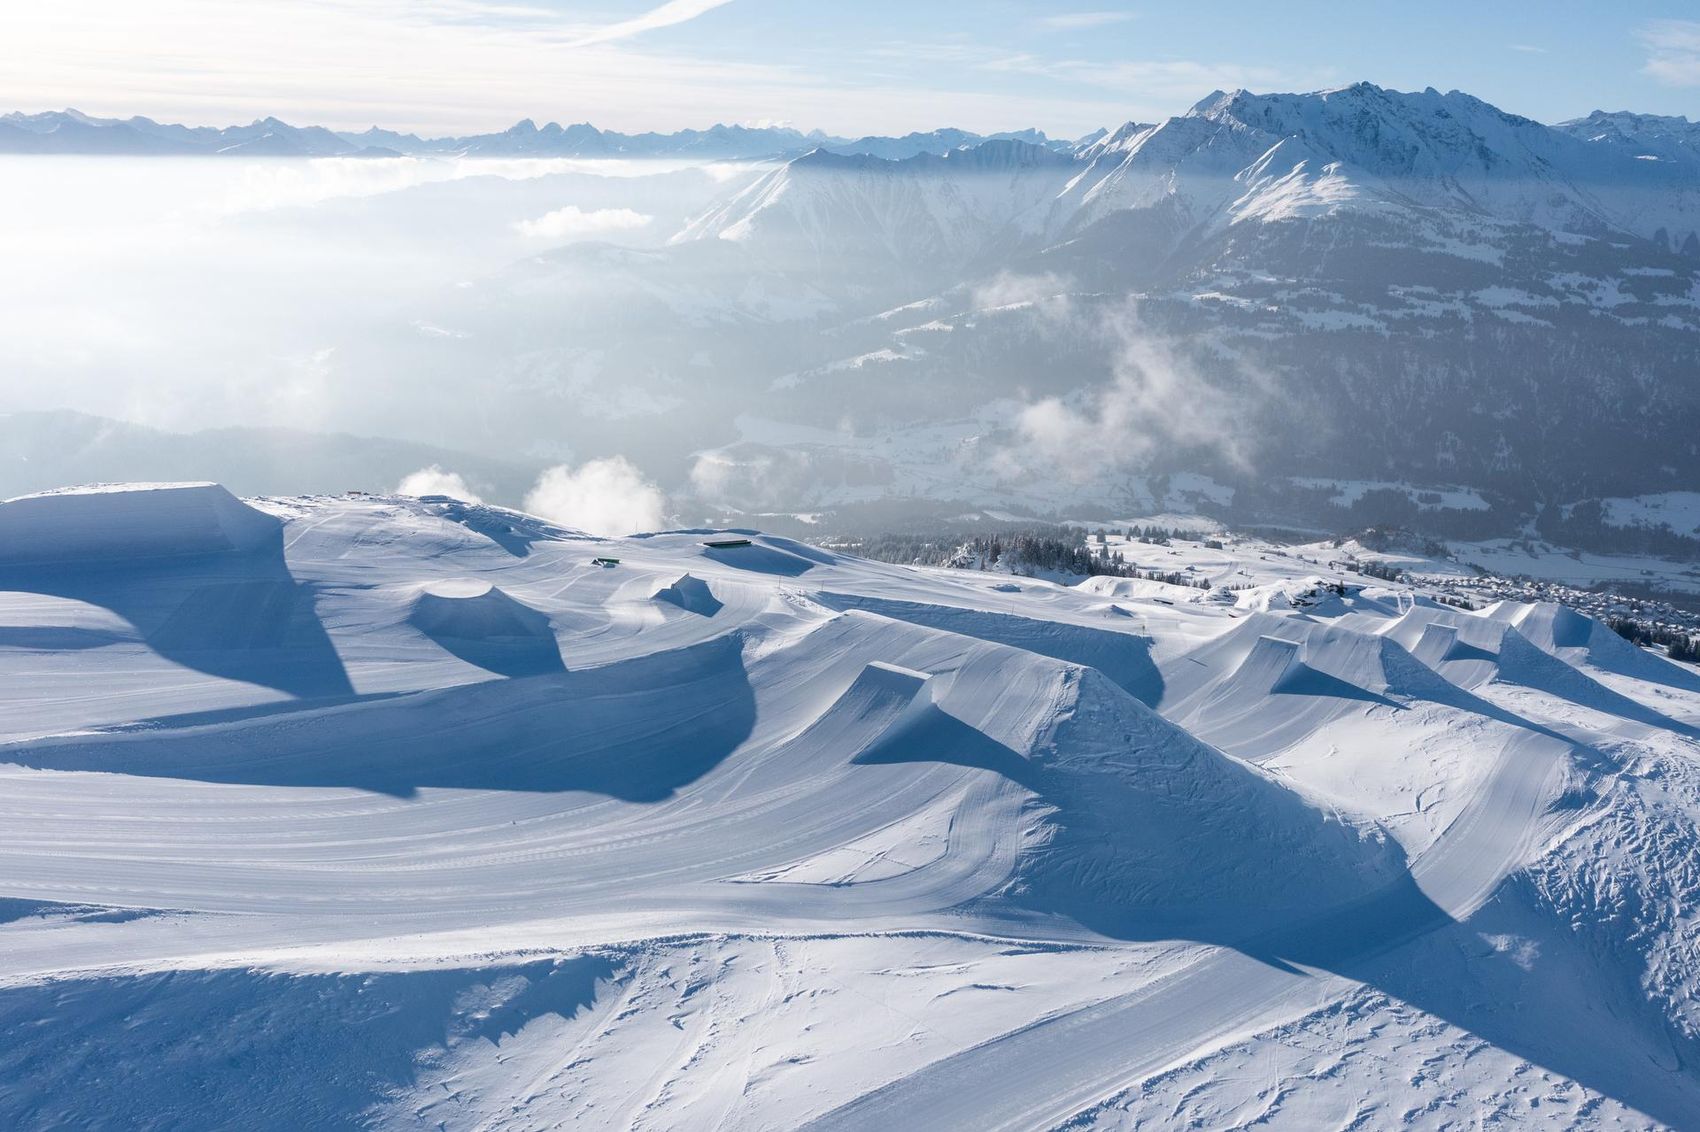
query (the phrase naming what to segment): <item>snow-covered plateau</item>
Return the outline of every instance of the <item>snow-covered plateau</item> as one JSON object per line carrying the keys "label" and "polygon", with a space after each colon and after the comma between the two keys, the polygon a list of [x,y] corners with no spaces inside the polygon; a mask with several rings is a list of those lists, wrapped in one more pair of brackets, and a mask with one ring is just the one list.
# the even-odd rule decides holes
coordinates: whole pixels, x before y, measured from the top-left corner
{"label": "snow-covered plateau", "polygon": [[1420,582],[1327,586],[1327,570],[1223,537],[1230,590],[1101,577],[1079,584],[879,564],[763,534],[687,531],[605,540],[447,497],[322,496],[241,500],[211,483],[59,491],[0,503],[0,1126],[11,1128],[1383,1128],[1700,1126],[1700,762],[1700,673],[1634,647],[1598,622],[1557,605],[1503,602],[1470,612],[1438,602]]}

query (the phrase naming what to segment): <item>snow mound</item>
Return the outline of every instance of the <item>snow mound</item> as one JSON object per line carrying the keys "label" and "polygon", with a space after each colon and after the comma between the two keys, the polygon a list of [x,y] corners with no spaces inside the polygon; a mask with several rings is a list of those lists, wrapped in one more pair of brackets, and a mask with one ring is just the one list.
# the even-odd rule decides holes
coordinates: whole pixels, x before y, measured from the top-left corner
{"label": "snow mound", "polygon": [[[1643,681],[1599,623],[1514,604],[1477,614],[1424,601],[1414,582],[1251,611],[1101,584],[1073,587],[869,563],[754,534],[714,549],[701,531],[620,540],[618,571],[590,569],[584,542],[486,510],[505,543],[448,528],[449,504],[323,495],[276,505],[284,531],[267,552],[6,570],[0,584],[0,1081],[0,1127],[217,1124],[236,1111],[263,1127],[423,1126],[1059,1127],[1124,1093],[1153,1124],[1187,1110],[1164,1066],[1203,1065],[1217,1083],[1203,1124],[1246,1124],[1278,1096],[1295,1128],[1408,1110],[1435,1127],[1484,1094],[1532,1101],[1499,1121],[1553,1123],[1555,1089],[1644,1114],[1625,1124],[1688,1127],[1700,1106],[1699,905],[1700,700],[1662,670]],[[12,534],[35,506],[79,514],[201,502],[217,517],[247,513],[212,488],[73,493],[7,513]],[[1383,1066],[1342,1063],[1333,1037],[1319,1037],[1320,1077],[1284,1077],[1291,1019],[1314,1019]],[[1306,582],[1311,564],[1230,544],[1209,554],[1213,575]],[[1247,1084],[1211,1057],[1238,1050],[1278,1066]]]}
{"label": "snow mound", "polygon": [[1271,636],[1260,636],[1236,672],[1234,679],[1249,690],[1254,689],[1264,693],[1275,691],[1291,678],[1300,665],[1299,656],[1301,646],[1299,642]]}
{"label": "snow mound", "polygon": [[1422,634],[1413,652],[1416,657],[1431,666],[1447,659],[1456,647],[1458,638],[1456,626],[1431,622],[1423,626]]}
{"label": "snow mound", "polygon": [[1648,652],[1625,639],[1599,620],[1551,602],[1541,602],[1525,608],[1513,621],[1519,631],[1531,644],[1574,664],[1584,664],[1624,676],[1692,691],[1700,691],[1700,679],[1690,670]]}
{"label": "snow mound", "polygon": [[1529,642],[1544,651],[1560,654],[1562,650],[1587,648],[1593,640],[1595,627],[1603,627],[1586,615],[1551,602],[1541,602],[1513,609],[1503,604],[1495,609],[1496,616],[1507,616]]}
{"label": "snow mound", "polygon": [[499,587],[481,579],[459,578],[431,582],[423,585],[412,602],[408,621],[431,636],[473,640],[553,637],[548,617],[512,597]]}
{"label": "snow mound", "polygon": [[753,573],[793,578],[829,561],[818,552],[807,551],[798,544],[775,538],[765,538],[760,540],[743,540],[738,545],[705,543],[700,550],[702,556],[717,563]]}
{"label": "snow mound", "polygon": [[672,604],[686,611],[712,618],[725,604],[719,600],[706,582],[686,572],[672,583],[656,592],[652,597],[654,601]]}
{"label": "snow mound", "polygon": [[862,689],[877,695],[912,699],[920,693],[930,679],[930,675],[890,663],[875,661],[866,665],[851,691]]}
{"label": "snow mound", "polygon": [[431,582],[421,587],[410,604],[407,621],[451,653],[472,664],[503,675],[520,676],[564,669],[551,619],[547,615],[520,602],[495,585],[479,579],[465,578]]}
{"label": "snow mound", "polygon": [[857,610],[1007,646],[1068,662],[1096,668],[1146,705],[1156,704],[1163,696],[1164,680],[1150,657],[1151,640],[1143,635],[1003,612],[826,591],[816,596],[828,608]]}
{"label": "snow mound", "polygon": [[904,733],[934,703],[930,675],[889,663],[876,661],[865,664],[850,685],[811,725],[810,733],[831,746],[850,746],[858,758],[868,758],[870,752],[889,752]]}
{"label": "snow mound", "polygon": [[[1038,749],[1041,794],[1055,810],[1018,865],[1017,901],[1044,911],[1060,912],[1109,934],[1130,938],[1159,938],[1175,932],[1203,939],[1241,939],[1277,930],[1324,907],[1358,899],[1398,881],[1402,870],[1399,852],[1375,830],[1350,825],[1252,768],[1217,751],[1150,710],[1094,670],[1082,669],[1071,682],[1069,701]],[[1293,664],[1297,646],[1265,636],[1253,650],[1262,673]]]}
{"label": "snow mound", "polygon": [[0,565],[146,559],[255,551],[278,542],[282,525],[277,519],[241,502],[222,486],[212,483],[174,483],[170,484],[95,485],[19,497],[0,503]]}
{"label": "snow mound", "polygon": [[1649,703],[1643,703],[1612,690],[1575,665],[1535,644],[1518,629],[1507,627],[1502,638],[1499,654],[1498,681],[1533,689],[1608,716],[1613,716],[1692,737],[1699,733],[1693,726],[1670,718]]}
{"label": "snow mound", "polygon": [[1419,604],[1383,632],[1385,636],[1407,648],[1415,659],[1458,687],[1467,690],[1476,688],[1494,678],[1498,670],[1498,653],[1505,626],[1503,620],[1490,616]]}

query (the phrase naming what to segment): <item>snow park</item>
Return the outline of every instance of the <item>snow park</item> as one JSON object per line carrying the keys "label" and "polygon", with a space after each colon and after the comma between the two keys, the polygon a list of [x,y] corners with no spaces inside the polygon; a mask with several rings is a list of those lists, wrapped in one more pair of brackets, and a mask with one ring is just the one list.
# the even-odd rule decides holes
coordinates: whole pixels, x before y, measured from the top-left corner
{"label": "snow park", "polygon": [[1440,0],[1420,13],[1319,2],[1212,13],[1165,0],[1076,11],[1048,3],[792,5],[772,0],[20,1],[0,37],[0,1120],[1,1130],[1372,1130],[1700,1129],[1700,21],[1652,2],[1602,12]]}

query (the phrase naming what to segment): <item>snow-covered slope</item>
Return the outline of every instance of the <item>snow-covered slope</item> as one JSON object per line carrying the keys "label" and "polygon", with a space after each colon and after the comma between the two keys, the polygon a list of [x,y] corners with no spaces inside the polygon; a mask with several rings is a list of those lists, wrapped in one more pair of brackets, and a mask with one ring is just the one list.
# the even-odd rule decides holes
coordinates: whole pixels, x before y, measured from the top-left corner
{"label": "snow-covered slope", "polygon": [[925,152],[900,160],[819,150],[787,163],[722,206],[695,220],[676,241],[716,239],[747,245],[755,255],[778,264],[860,272],[893,268],[946,280],[975,267],[985,268],[991,255],[1023,243],[1053,226],[1054,199],[1076,168],[1073,159],[1050,148],[1015,139],[1001,139],[936,154]]}
{"label": "snow-covered slope", "polygon": [[0,1075],[0,1121],[11,1127],[1014,1127],[1204,1124],[1455,1126],[1486,1114],[1546,1126],[1681,1126],[1700,1105],[1691,1002],[1700,974],[1690,917],[1700,784],[1693,770],[1700,680],[1562,610],[1505,604],[1468,614],[1401,587],[1334,594],[1227,548],[1223,574],[1258,584],[1238,594],[1061,584],[877,565],[766,535],[715,548],[700,530],[600,541],[492,507],[380,497],[237,500],[207,484],[61,492],[0,504]]}
{"label": "snow-covered slope", "polygon": [[[1678,122],[1616,121],[1609,136],[1541,125],[1458,92],[1397,92],[1360,84],[1306,95],[1215,94],[1158,126],[1130,123],[1066,160],[1037,149],[1032,164],[1001,162],[989,145],[909,162],[812,157],[788,164],[685,231],[681,243],[734,242],[752,264],[777,263],[806,280],[835,279],[839,298],[811,357],[745,401],[736,444],[703,445],[720,464],[820,468],[808,490],[745,499],[748,510],[809,510],[902,495],[912,487],[987,506],[1140,508],[1133,475],[1201,473],[1257,504],[1242,517],[1350,523],[1303,497],[1309,477],[1466,486],[1490,494],[1479,509],[1503,513],[1444,533],[1509,532],[1530,521],[1542,502],[1682,491],[1700,470],[1690,436],[1700,408],[1687,374],[1700,359],[1700,171]],[[1390,507],[1357,516],[1358,524],[1408,521]],[[1666,139],[1657,161],[1627,137]],[[957,175],[977,162],[997,166],[998,175]],[[824,470],[859,465],[848,485]]]}
{"label": "snow-covered slope", "polygon": [[1647,239],[1662,228],[1679,243],[1695,228],[1700,192],[1693,181],[1693,160],[1649,164],[1619,145],[1590,144],[1571,127],[1555,128],[1512,115],[1461,92],[1399,93],[1363,82],[1343,89],[1298,95],[1216,92],[1188,112],[1155,128],[1129,127],[1118,144],[1102,141],[1078,188],[1092,218],[1114,209],[1149,205],[1172,193],[1197,217],[1216,215],[1226,221],[1283,219],[1343,207],[1401,211],[1416,207],[1469,211],[1482,219],[1573,233],[1628,232]]}
{"label": "snow-covered slope", "polygon": [[1560,123],[1555,128],[1590,143],[1625,151],[1637,160],[1667,162],[1691,168],[1700,160],[1700,123],[1690,122],[1686,117],[1596,111],[1586,117]]}

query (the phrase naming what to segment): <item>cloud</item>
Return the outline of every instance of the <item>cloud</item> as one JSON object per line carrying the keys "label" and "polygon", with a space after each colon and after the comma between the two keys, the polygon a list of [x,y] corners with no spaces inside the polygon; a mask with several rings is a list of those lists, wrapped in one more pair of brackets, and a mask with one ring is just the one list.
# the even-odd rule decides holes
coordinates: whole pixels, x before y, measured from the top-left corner
{"label": "cloud", "polygon": [[[389,158],[323,157],[294,161],[253,160],[241,163],[238,178],[223,186],[211,211],[226,214],[314,205],[330,199],[379,195],[420,185],[488,176],[516,182],[572,173],[604,177],[648,177],[668,168],[698,167],[717,181],[730,179],[748,167],[730,162],[697,166],[691,161],[632,160],[612,158],[559,158],[421,157],[405,156]],[[632,212],[643,224],[652,219]]]}
{"label": "cloud", "polygon": [[598,535],[621,535],[658,530],[665,525],[665,499],[659,488],[644,477],[639,469],[622,456],[588,461],[576,469],[563,464],[546,470],[524,501],[524,510],[561,525]]}
{"label": "cloud", "polygon": [[[1145,102],[1123,91],[1035,92],[970,74],[951,75],[922,45],[904,44],[886,59],[871,57],[864,41],[802,45],[781,53],[685,43],[661,48],[642,38],[610,38],[613,28],[543,4],[476,0],[203,0],[56,0],[51,4],[11,5],[5,25],[6,66],[0,67],[0,108],[45,109],[73,105],[91,113],[219,125],[276,114],[288,121],[359,130],[374,124],[436,136],[496,131],[553,107],[571,107],[575,118],[626,131],[782,117],[847,136],[934,128],[943,123],[990,132],[1020,121],[1072,136],[1099,125],[1182,110],[1218,82]],[[666,5],[637,20],[650,27],[708,7]],[[967,46],[958,67],[973,68],[975,58],[1009,51]]]}
{"label": "cloud", "polygon": [[728,0],[669,3],[629,22],[600,26],[541,4],[507,4],[482,0],[167,0],[61,0],[6,14],[6,67],[0,67],[0,105],[40,109],[73,105],[123,117],[142,112],[157,119],[219,125],[274,114],[288,120],[356,130],[374,124],[435,134],[499,130],[543,107],[565,105],[609,128],[641,128],[770,115],[786,89],[819,85],[800,64],[629,51],[625,38],[699,15]]}
{"label": "cloud", "polygon": [[1662,83],[1672,86],[1700,86],[1700,21],[1664,19],[1647,22],[1638,29],[1637,37],[1649,54],[1642,72]]}
{"label": "cloud", "polygon": [[970,297],[975,310],[987,310],[1025,306],[1035,308],[1042,314],[1054,319],[1070,317],[1069,291],[1071,283],[1054,273],[1022,274],[1005,270],[974,288]]}
{"label": "cloud", "polygon": [[1547,49],[1541,46],[1519,43],[1509,45],[1511,50],[1515,52],[1530,54],[1538,54],[1543,55],[1548,53]]}
{"label": "cloud", "polygon": [[634,229],[648,225],[654,218],[627,208],[601,209],[587,212],[570,205],[552,211],[536,219],[517,222],[514,226],[524,237],[540,239],[569,240],[589,238],[613,231]]}
{"label": "cloud", "polygon": [[470,503],[481,503],[483,499],[470,489],[462,476],[434,464],[406,475],[396,489],[396,494],[408,496],[444,495]]}
{"label": "cloud", "polygon": [[1086,12],[1062,13],[1042,18],[1037,21],[1039,26],[1057,30],[1085,30],[1103,27],[1132,20],[1135,16],[1129,12],[1103,11],[1084,11]]}
{"label": "cloud", "polygon": [[727,4],[731,0],[668,0],[670,1],[634,18],[606,26],[574,42],[571,46],[584,46],[621,40],[650,31],[686,22]]}
{"label": "cloud", "polygon": [[1262,376],[1237,365],[1229,373],[1209,372],[1184,353],[1178,344],[1147,330],[1134,303],[1098,318],[1075,316],[1069,334],[1090,334],[1110,344],[1114,355],[1111,382],[1064,397],[1050,396],[1028,404],[1017,413],[1014,424],[1019,444],[994,458],[995,472],[1009,478],[1044,472],[1086,483],[1109,469],[1143,469],[1157,456],[1182,450],[1207,451],[1242,469],[1249,468],[1259,411],[1267,406],[1269,383]]}
{"label": "cloud", "polygon": [[1110,62],[1043,58],[1022,53],[985,61],[981,66],[987,70],[1032,75],[1116,91],[1130,96],[1189,104],[1213,90],[1244,89],[1264,90],[1325,85],[1330,75],[1324,71],[1308,77],[1294,76],[1273,67],[1187,60],[1130,60]]}

